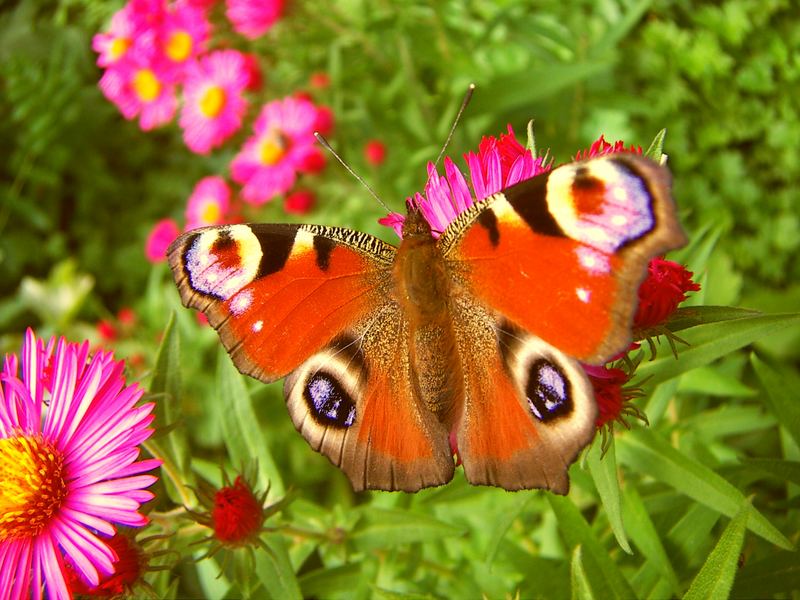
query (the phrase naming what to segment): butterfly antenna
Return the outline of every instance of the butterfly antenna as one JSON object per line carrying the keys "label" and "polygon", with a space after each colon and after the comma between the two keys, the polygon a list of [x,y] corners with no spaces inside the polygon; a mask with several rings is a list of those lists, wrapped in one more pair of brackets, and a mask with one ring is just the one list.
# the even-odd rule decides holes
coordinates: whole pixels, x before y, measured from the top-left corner
{"label": "butterfly antenna", "polygon": [[438,165],[444,154],[453,136],[457,126],[463,114],[471,99],[476,87],[474,83],[470,83],[461,104],[448,135],[438,156],[433,166],[438,166]]}
{"label": "butterfly antenna", "polygon": [[390,213],[393,212],[379,197],[372,187],[346,163],[321,134],[317,132],[313,133],[319,143],[338,160],[345,169],[364,186],[377,202]]}

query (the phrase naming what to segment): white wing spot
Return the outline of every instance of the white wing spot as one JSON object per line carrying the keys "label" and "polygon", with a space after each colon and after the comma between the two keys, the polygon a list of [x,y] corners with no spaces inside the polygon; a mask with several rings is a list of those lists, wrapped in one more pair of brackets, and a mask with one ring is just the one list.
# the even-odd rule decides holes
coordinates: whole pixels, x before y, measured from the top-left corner
{"label": "white wing spot", "polygon": [[231,300],[230,307],[231,311],[234,315],[238,316],[245,312],[250,306],[252,302],[252,294],[251,290],[247,290],[240,292]]}
{"label": "white wing spot", "polygon": [[262,330],[263,326],[263,320],[258,320],[253,323],[252,327],[252,331],[256,333],[260,332]]}
{"label": "white wing spot", "polygon": [[590,291],[584,288],[576,288],[576,294],[579,300],[584,303],[588,303],[591,295]]}

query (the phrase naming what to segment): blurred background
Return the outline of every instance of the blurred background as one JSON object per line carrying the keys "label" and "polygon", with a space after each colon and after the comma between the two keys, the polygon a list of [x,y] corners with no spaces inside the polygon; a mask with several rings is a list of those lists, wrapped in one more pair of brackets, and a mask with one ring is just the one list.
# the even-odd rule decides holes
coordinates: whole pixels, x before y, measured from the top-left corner
{"label": "blurred background", "polygon": [[[298,94],[327,111],[330,143],[393,209],[403,212],[403,201],[426,184],[426,163],[437,157],[469,83],[478,87],[447,151],[463,168],[462,153],[476,149],[482,136],[505,133],[510,123],[524,145],[527,122],[534,119],[537,147],[561,164],[599,139],[647,148],[659,131],[666,128],[664,150],[674,177],[674,194],[693,244],[689,263],[703,287],[702,303],[784,312],[800,307],[800,214],[797,191],[800,174],[800,20],[793,0],[640,0],[391,2],[387,0],[291,1],[260,35],[246,37],[226,18],[224,2],[203,2],[211,25],[207,49],[237,49],[254,57],[263,82],[246,93],[249,104],[242,128],[211,153],[197,154],[186,147],[177,116],[160,127],[144,132],[136,119],[127,120],[97,85],[104,73],[92,48],[93,37],[110,29],[112,17],[124,3],[95,0],[25,0],[0,7],[0,352],[15,350],[26,326],[35,327],[40,335],[62,334],[116,350],[135,378],[146,378],[154,367],[159,340],[172,311],[182,338],[183,428],[193,455],[210,473],[225,457],[214,376],[218,347],[214,332],[181,307],[165,263],[146,257],[147,239],[157,222],[172,218],[182,229],[189,196],[199,179],[216,174],[229,180],[239,220],[309,222],[363,229],[396,243],[396,235],[376,222],[386,212],[328,155],[326,168],[301,176],[293,188],[258,206],[242,201],[229,165],[247,139],[262,104]],[[327,508],[357,503],[344,478],[295,433],[280,399],[280,387],[248,384],[260,419],[269,432],[269,446],[285,478],[309,500]],[[792,372],[800,360],[800,334],[797,327],[776,333],[756,348]],[[749,402],[751,374],[743,354],[727,358],[719,372],[738,401]],[[717,407],[713,380],[693,380],[694,410]],[[311,193],[300,206],[288,204],[286,197],[297,190]],[[687,558],[682,579],[700,567]],[[516,573],[513,558],[506,555],[506,571]]]}

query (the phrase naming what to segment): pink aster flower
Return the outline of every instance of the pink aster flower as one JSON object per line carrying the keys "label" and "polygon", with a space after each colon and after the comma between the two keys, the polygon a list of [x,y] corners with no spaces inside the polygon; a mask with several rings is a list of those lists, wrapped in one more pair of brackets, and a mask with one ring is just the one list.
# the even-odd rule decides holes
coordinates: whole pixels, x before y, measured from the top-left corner
{"label": "pink aster flower", "polygon": [[[477,154],[470,152],[465,157],[470,171],[471,189],[462,173],[448,156],[444,161],[445,177],[440,176],[431,162],[428,166],[428,180],[423,194],[417,193],[406,201],[408,205],[417,207],[431,226],[435,238],[462,212],[476,202],[515,184],[547,171],[550,167],[543,164],[542,158],[534,157],[531,151],[523,146],[516,140],[513,130],[509,124],[507,134],[501,134],[499,138],[483,137]],[[401,236],[404,216],[397,213],[392,213],[378,222],[392,228]]]}
{"label": "pink aster flower", "polygon": [[207,154],[213,148],[218,147],[240,128],[247,106],[243,93],[250,81],[251,75],[244,55],[236,50],[223,50],[210,53],[191,65],[187,70],[184,92],[184,103],[179,122],[184,131],[184,140],[190,150],[200,154]]}
{"label": "pink aster flower", "polygon": [[208,40],[211,27],[203,9],[184,3],[177,4],[167,12],[159,31],[159,37],[161,41],[161,49],[167,61],[175,71],[175,77],[180,81],[186,67],[192,59],[203,53]]}
{"label": "pink aster flower", "polygon": [[94,587],[102,577],[113,573],[117,555],[104,540],[115,534],[114,523],[140,528],[148,521],[139,511],[140,505],[154,496],[146,489],[158,479],[145,473],[161,464],[155,459],[137,461],[140,453],[139,445],[151,435],[152,403],[136,406],[144,391],[136,385],[125,386],[123,361],[115,361],[111,353],[99,352],[90,358],[88,342],[77,344],[53,338],[46,345],[27,330],[19,361],[16,355],[6,356],[2,371],[0,393],[0,598],[41,598],[43,585],[48,598],[60,600],[71,597],[65,579],[65,559]]}
{"label": "pink aster flower", "polygon": [[253,204],[263,204],[277,195],[287,192],[295,183],[299,172],[308,172],[317,168],[320,162],[324,165],[324,158],[316,145],[316,140],[313,135],[319,112],[311,101],[291,96],[265,104],[254,125],[255,134],[245,142],[244,146],[231,163],[232,179],[244,186],[242,193],[244,200]]}
{"label": "pink aster flower", "polygon": [[226,0],[226,16],[232,24],[235,31],[250,39],[258,38],[271,28],[281,15],[284,4],[284,0]]}
{"label": "pink aster flower", "polygon": [[139,32],[138,21],[130,6],[126,6],[112,15],[109,31],[97,34],[92,39],[92,47],[99,55],[97,61],[98,66],[105,67],[112,65],[122,58],[133,44],[136,37]]}
{"label": "pink aster flower", "polygon": [[171,219],[163,219],[155,224],[148,237],[145,246],[145,254],[148,260],[152,263],[157,263],[166,260],[166,251],[172,241],[180,234],[180,230],[176,222]]}
{"label": "pink aster flower", "polygon": [[197,183],[187,203],[186,216],[186,230],[222,223],[230,207],[230,189],[224,179],[218,176],[210,176],[202,179]]}
{"label": "pink aster flower", "polygon": [[149,52],[136,52],[132,50],[127,53],[125,60],[119,62],[105,71],[99,82],[99,86],[106,97],[115,104],[126,119],[131,120],[138,117],[140,128],[146,131],[167,123],[173,118],[177,108],[177,102],[175,86],[163,64],[152,58]]}

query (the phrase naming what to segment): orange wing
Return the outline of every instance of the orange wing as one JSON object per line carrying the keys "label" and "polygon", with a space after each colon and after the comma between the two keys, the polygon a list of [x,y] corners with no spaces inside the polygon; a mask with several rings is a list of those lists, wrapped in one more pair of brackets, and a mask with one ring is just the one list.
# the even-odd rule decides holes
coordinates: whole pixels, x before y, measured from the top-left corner
{"label": "orange wing", "polygon": [[408,342],[409,327],[393,297],[392,264],[397,249],[366,234],[345,229],[308,225],[267,225],[261,224],[203,228],[186,233],[171,245],[168,256],[184,305],[204,311],[240,371],[268,383],[287,375],[284,391],[292,421],[308,442],[347,474],[356,490],[368,488],[416,490],[426,486],[444,484],[452,478],[453,466],[446,429],[419,403],[411,388]]}
{"label": "orange wing", "polygon": [[566,165],[517,185],[474,205],[449,226],[438,242],[451,270],[464,288],[484,306],[504,315],[507,319],[569,355],[589,363],[600,364],[627,347],[630,341],[632,320],[636,307],[638,286],[645,275],[650,258],[684,244],[686,239],[678,224],[670,194],[669,171],[649,160],[633,154],[617,154],[607,157]]}

